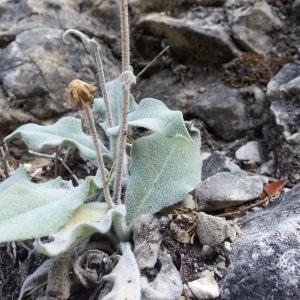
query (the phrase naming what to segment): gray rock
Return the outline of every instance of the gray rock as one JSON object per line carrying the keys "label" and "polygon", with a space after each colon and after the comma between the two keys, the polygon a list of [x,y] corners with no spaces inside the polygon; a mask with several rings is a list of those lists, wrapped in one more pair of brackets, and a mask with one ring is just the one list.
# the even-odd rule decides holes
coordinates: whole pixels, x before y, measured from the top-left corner
{"label": "gray rock", "polygon": [[275,160],[273,158],[268,161],[264,163],[260,166],[259,171],[260,174],[264,174],[272,176],[275,172],[276,169],[275,164]]}
{"label": "gray rock", "polygon": [[197,203],[196,202],[191,194],[188,194],[182,202],[182,205],[180,205],[184,208],[191,209],[195,209],[197,207]]}
{"label": "gray rock", "polygon": [[296,145],[300,145],[300,132],[298,132],[294,134],[288,137],[287,136],[287,141],[289,144]]}
{"label": "gray rock", "polygon": [[232,29],[233,35],[236,40],[244,50],[249,51],[253,51],[259,53],[266,53],[272,46],[272,40],[270,36],[270,33],[281,28],[283,25],[280,20],[273,11],[270,5],[269,5],[264,1],[256,1],[254,5],[247,3],[245,5],[234,10],[230,10],[229,13],[230,19],[232,23]]}
{"label": "gray rock", "polygon": [[224,241],[228,240],[232,241],[236,239],[236,232],[224,219],[206,214],[202,212],[199,212],[197,220],[197,235],[201,244],[206,245],[213,247],[217,247],[221,245]]}
{"label": "gray rock", "polygon": [[[104,19],[99,19],[88,18],[80,12],[81,1],[54,0],[54,1],[25,0],[16,2],[12,1],[2,1],[0,7],[1,22],[0,35],[0,63],[1,67],[0,74],[0,88],[5,96],[0,102],[0,106],[8,110],[6,119],[0,118],[0,135],[6,134],[22,123],[30,121],[35,122],[59,116],[66,112],[70,111],[70,107],[67,103],[67,90],[69,82],[77,77],[91,83],[95,83],[95,67],[93,61],[82,44],[75,40],[69,45],[65,45],[62,40],[63,29],[76,28],[93,37],[97,32],[107,32],[103,35],[108,35],[109,30],[102,23]],[[111,79],[117,75],[119,70],[118,61],[114,58],[108,45],[102,44],[101,50],[107,78]],[[5,17],[1,16],[1,11],[5,11]],[[91,5],[90,11],[93,9]]]}
{"label": "gray rock", "polygon": [[238,89],[231,88],[223,83],[222,80],[214,80],[206,83],[206,92],[196,94],[192,103],[192,110],[194,115],[195,115],[205,122],[214,132],[219,137],[227,141],[232,141],[244,136],[249,133],[250,130],[261,127],[265,120],[264,114],[267,106],[267,102],[255,97],[256,88],[243,91]]}
{"label": "gray rock", "polygon": [[208,245],[203,245],[201,252],[201,254],[204,259],[211,258],[216,254],[216,252],[215,248]]}
{"label": "gray rock", "polygon": [[299,299],[300,291],[300,212],[300,186],[298,185],[273,203],[268,209],[255,213],[249,215],[241,220],[243,229],[243,234],[233,245],[233,251],[231,257],[231,263],[225,277],[220,283],[220,299],[283,299]]}
{"label": "gray rock", "polygon": [[219,297],[219,288],[217,283],[214,277],[214,272],[213,272],[206,270],[202,272],[197,280],[190,282],[186,285],[184,285],[184,289],[187,296],[193,299],[195,298],[198,299],[214,299]]}
{"label": "gray rock", "polygon": [[154,268],[157,261],[158,256],[162,237],[159,230],[160,228],[160,223],[158,219],[152,215],[145,215],[140,216],[135,222],[133,226],[134,253],[138,264],[140,269],[150,268]]}
{"label": "gray rock", "polygon": [[263,152],[263,149],[260,143],[256,141],[251,141],[242,146],[236,151],[235,155],[238,160],[243,161],[247,161],[257,163],[261,163],[265,160],[265,156]]}
{"label": "gray rock", "polygon": [[172,49],[178,57],[183,58],[191,62],[196,62],[207,65],[208,64],[222,64],[229,61],[238,55],[239,52],[232,42],[226,28],[226,24],[223,19],[224,19],[223,11],[216,8],[212,11],[205,11],[203,17],[201,11],[198,15],[188,14],[181,18],[175,18],[167,16],[162,13],[153,13],[143,16],[138,23],[138,27],[159,38],[166,38]]}
{"label": "gray rock", "polygon": [[299,76],[290,81],[285,85],[280,86],[280,92],[289,94],[294,95],[299,95],[300,91],[300,76]]}
{"label": "gray rock", "polygon": [[298,182],[300,175],[300,147],[297,141],[297,137],[300,132],[300,108],[299,104],[300,96],[298,92],[299,88],[299,83],[300,69],[298,65],[294,64],[287,64],[272,78],[267,87],[267,94],[268,98],[271,102],[270,110],[272,114],[270,120],[269,124],[266,124],[263,131],[265,140],[268,141],[269,148],[273,151],[275,160],[277,166],[276,175],[278,177],[287,177],[292,182]]}
{"label": "gray rock", "polygon": [[202,173],[202,181],[207,179],[207,178],[212,176],[220,172],[242,172],[242,171],[238,165],[237,165],[233,162],[221,152],[215,151],[208,158],[203,160]]}
{"label": "gray rock", "polygon": [[248,176],[241,172],[235,173],[224,172],[220,172],[209,178],[200,183],[196,190],[196,196],[198,201],[198,205],[203,209],[207,211],[211,211],[237,205],[247,201],[252,200],[258,198],[261,194],[263,190],[263,182],[260,177],[256,176]]}
{"label": "gray rock", "polygon": [[282,92],[280,91],[280,87],[285,84],[289,82],[300,75],[300,69],[298,65],[291,63],[284,65],[280,71],[271,79],[267,86],[267,97],[269,101],[272,101],[280,99],[281,97]]}
{"label": "gray rock", "polygon": [[300,0],[295,0],[292,7],[293,14],[297,17],[300,17]]}
{"label": "gray rock", "polygon": [[159,270],[156,270],[156,274],[151,276],[152,278],[147,279],[146,275],[141,277],[142,297],[143,300],[178,300],[183,290],[183,286],[180,275],[173,263],[171,257],[167,254],[161,251],[160,252],[158,258],[159,266]]}

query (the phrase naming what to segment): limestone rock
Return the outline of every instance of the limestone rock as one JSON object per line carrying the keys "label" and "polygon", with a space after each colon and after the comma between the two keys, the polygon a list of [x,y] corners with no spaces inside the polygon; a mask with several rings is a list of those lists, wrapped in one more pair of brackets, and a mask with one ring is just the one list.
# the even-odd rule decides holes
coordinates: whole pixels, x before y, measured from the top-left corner
{"label": "limestone rock", "polygon": [[[23,0],[25,1],[1,1],[0,8],[1,25],[0,32],[0,64],[2,68],[0,74],[1,89],[5,97],[0,96],[1,100],[1,106],[6,107],[8,118],[0,120],[0,135],[4,135],[22,123],[29,122],[40,122],[46,119],[57,117],[69,111],[70,107],[67,103],[67,88],[70,81],[77,78],[94,84],[96,70],[92,59],[82,44],[74,39],[70,45],[63,44],[62,37],[64,29],[75,28],[81,30],[90,36],[95,36],[97,32],[106,32],[102,23],[104,19],[93,20],[80,12],[82,1],[54,0],[56,1]],[[107,78],[112,80],[118,73],[119,69],[117,60],[113,56],[108,46],[103,43],[101,50]],[[4,17],[1,12],[5,13]]]}
{"label": "limestone rock", "polygon": [[233,162],[221,152],[215,151],[207,158],[203,160],[202,173],[202,181],[220,172],[242,172],[242,171],[238,165],[237,165]]}
{"label": "limestone rock", "polygon": [[211,211],[237,205],[247,201],[252,200],[258,198],[261,194],[263,190],[263,182],[261,178],[257,176],[248,176],[243,173],[239,172],[235,173],[224,172],[220,172],[212,176],[205,180],[200,183],[196,190],[196,196],[198,201],[198,205],[203,209],[207,211]]}
{"label": "limestone rock", "polygon": [[183,285],[179,273],[174,265],[170,256],[164,252],[160,251],[158,258],[158,264],[160,269],[156,271],[155,275],[152,274],[150,280],[145,276],[141,276],[142,295],[141,299],[146,300],[178,300],[181,294],[183,289]]}
{"label": "limestone rock", "polygon": [[216,247],[221,245],[224,241],[228,240],[232,241],[236,239],[236,233],[234,229],[224,219],[206,214],[202,212],[199,212],[197,220],[197,235],[201,244],[203,245],[207,245],[212,247]]}
{"label": "limestone rock", "polygon": [[265,158],[262,147],[260,143],[256,141],[251,141],[242,146],[236,151],[235,155],[238,160],[243,161],[247,161],[257,163],[262,163],[265,159]]}
{"label": "limestone rock", "polygon": [[197,280],[190,282],[186,285],[184,287],[186,293],[189,297],[199,299],[214,299],[219,297],[219,290],[218,285],[214,277],[214,272],[213,272],[206,270],[202,272]]}
{"label": "limestone rock", "polygon": [[224,21],[222,22],[223,15],[217,11],[212,11],[210,17],[208,17],[206,12],[206,17],[199,15],[192,15],[188,14],[181,18],[175,18],[167,16],[162,13],[153,13],[143,16],[138,23],[138,27],[159,38],[166,38],[172,49],[176,53],[178,57],[184,57],[191,62],[195,61],[204,64],[221,64],[229,61],[233,58],[237,56],[239,52],[232,42],[230,36],[227,31]]}
{"label": "limestone rock", "polygon": [[233,251],[231,257],[231,261],[225,277],[220,283],[220,299],[224,300],[235,299],[298,299],[300,292],[299,282],[300,276],[300,186],[298,185],[275,201],[269,208],[255,213],[252,213],[241,220],[243,233],[242,236],[233,243]]}
{"label": "limestone rock", "polygon": [[152,215],[141,215],[135,222],[133,226],[134,253],[138,264],[140,269],[150,268],[154,268],[157,261],[159,251],[162,238],[159,229],[160,223],[158,219]]}
{"label": "limestone rock", "polygon": [[248,3],[244,6],[241,7],[234,10],[230,13],[230,17],[232,21],[232,27],[233,35],[243,49],[247,51],[253,51],[259,53],[266,53],[272,46],[272,40],[270,37],[270,33],[271,33],[282,28],[283,24],[273,11],[270,5],[263,1],[256,1],[254,5]]}

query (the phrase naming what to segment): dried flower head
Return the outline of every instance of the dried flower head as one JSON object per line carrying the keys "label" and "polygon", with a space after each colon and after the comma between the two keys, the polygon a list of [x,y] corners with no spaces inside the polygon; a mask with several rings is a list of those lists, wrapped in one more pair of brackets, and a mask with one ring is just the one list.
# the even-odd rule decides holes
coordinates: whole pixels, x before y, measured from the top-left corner
{"label": "dried flower head", "polygon": [[69,85],[69,101],[71,105],[77,108],[82,108],[82,104],[88,103],[93,100],[96,94],[97,89],[96,87],[92,85],[77,79],[74,79]]}

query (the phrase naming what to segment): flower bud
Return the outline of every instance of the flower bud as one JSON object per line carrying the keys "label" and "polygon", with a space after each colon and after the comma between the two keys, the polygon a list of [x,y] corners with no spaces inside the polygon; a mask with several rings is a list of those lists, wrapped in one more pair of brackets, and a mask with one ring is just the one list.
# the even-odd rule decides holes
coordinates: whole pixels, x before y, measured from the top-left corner
{"label": "flower bud", "polygon": [[96,94],[97,89],[96,87],[92,85],[77,79],[71,81],[68,88],[69,88],[69,101],[71,105],[77,108],[82,108],[84,104],[91,102],[94,98]]}

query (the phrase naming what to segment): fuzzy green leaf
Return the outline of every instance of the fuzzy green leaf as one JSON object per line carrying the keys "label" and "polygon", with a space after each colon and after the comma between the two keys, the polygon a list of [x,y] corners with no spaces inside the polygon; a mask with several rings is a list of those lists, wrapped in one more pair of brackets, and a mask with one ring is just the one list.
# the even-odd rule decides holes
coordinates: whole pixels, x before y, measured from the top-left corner
{"label": "fuzzy green leaf", "polygon": [[[122,109],[123,97],[122,85],[121,81],[121,77],[119,77],[107,83],[106,85],[109,101],[110,101],[114,125],[117,126],[120,124],[120,118]],[[106,131],[108,127],[107,120],[105,114],[105,108],[103,98],[95,98],[94,101],[93,108],[93,112],[99,114],[101,118],[106,121],[101,124],[105,131]],[[129,110],[130,112],[134,111],[137,107],[137,105],[132,95],[130,95],[130,101]]]}
{"label": "fuzzy green leaf", "polygon": [[[167,137],[184,137],[189,140],[192,140],[185,126],[182,113],[179,111],[173,111],[168,109],[166,105],[162,102],[158,100],[150,98],[144,98],[139,104],[136,110],[132,112],[128,115],[128,126],[141,127],[163,134]],[[108,129],[108,133],[116,136],[119,132],[119,126],[117,126],[112,128]]]}
{"label": "fuzzy green leaf", "polygon": [[130,174],[126,196],[127,223],[131,223],[138,215],[145,213],[155,213],[164,208],[182,200],[186,194],[194,189],[200,181],[201,175],[200,135],[198,130],[193,129],[191,133],[194,143],[190,143],[183,137],[169,138],[157,133],[141,138],[134,142],[131,155],[131,159]]}
{"label": "fuzzy green leaf", "polygon": [[44,243],[39,240],[35,243],[35,246],[38,251],[49,256],[55,256],[66,251],[70,247],[78,244],[85,239],[89,238],[93,234],[97,232],[104,234],[109,232],[113,223],[113,219],[122,217],[125,218],[126,211],[124,205],[120,205],[109,210],[107,203],[94,202],[83,205],[75,211],[73,215],[70,219],[67,224],[65,224],[61,230],[50,236],[52,241],[48,243]]}
{"label": "fuzzy green leaf", "polygon": [[[95,160],[96,156],[95,148],[91,137],[83,132],[81,124],[81,120],[70,116],[59,119],[55,124],[44,126],[30,123],[22,126],[17,129],[3,140],[7,142],[15,138],[20,137],[31,150],[40,151],[47,147],[55,147],[62,145],[78,148],[82,156],[86,159]],[[102,145],[102,152],[105,158],[109,158],[109,151]]]}
{"label": "fuzzy green leaf", "polygon": [[73,214],[75,210],[79,207],[98,190],[92,178],[89,178],[77,187],[73,187],[70,182],[63,181],[59,178],[45,183],[34,183],[30,181],[24,168],[19,168],[12,176],[0,184],[0,242],[29,239],[39,237],[46,236],[55,232],[61,228],[69,219]]}

